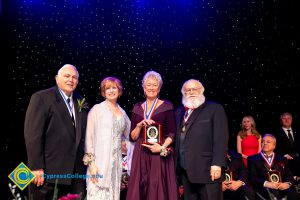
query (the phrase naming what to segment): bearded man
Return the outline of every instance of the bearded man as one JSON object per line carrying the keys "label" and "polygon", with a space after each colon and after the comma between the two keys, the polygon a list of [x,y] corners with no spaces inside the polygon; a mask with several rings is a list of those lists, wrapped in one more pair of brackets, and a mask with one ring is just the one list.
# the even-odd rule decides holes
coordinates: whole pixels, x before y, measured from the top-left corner
{"label": "bearded man", "polygon": [[176,112],[177,132],[175,152],[176,157],[175,162],[177,174],[179,181],[183,183],[184,193],[184,200],[219,200],[223,199],[222,192],[222,175],[221,171],[226,167],[226,156],[228,141],[228,124],[226,115],[223,106],[217,103],[206,101],[204,94],[204,88],[200,81],[194,79],[190,79],[184,83],[181,91],[183,96],[182,99],[183,106],[177,109]]}

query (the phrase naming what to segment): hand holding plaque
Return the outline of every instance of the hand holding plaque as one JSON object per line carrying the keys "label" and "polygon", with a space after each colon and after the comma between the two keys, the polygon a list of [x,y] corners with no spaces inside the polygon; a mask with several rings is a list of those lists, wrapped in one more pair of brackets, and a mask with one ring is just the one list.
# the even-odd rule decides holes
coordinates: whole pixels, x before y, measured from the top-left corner
{"label": "hand holding plaque", "polygon": [[268,181],[275,183],[277,183],[281,182],[282,178],[281,180],[281,175],[280,171],[273,170],[269,170],[271,171],[268,171]]}
{"label": "hand holding plaque", "polygon": [[161,141],[162,135],[161,136],[162,129],[162,125],[159,123],[153,123],[153,124],[146,126],[144,126],[144,139],[143,143],[148,144],[152,142],[161,144],[163,142]]}

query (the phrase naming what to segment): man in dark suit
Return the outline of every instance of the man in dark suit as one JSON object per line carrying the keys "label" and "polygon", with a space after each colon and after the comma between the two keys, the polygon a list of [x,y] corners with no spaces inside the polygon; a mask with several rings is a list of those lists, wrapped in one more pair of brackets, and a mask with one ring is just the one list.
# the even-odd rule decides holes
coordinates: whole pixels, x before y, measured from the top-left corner
{"label": "man in dark suit", "polygon": [[225,173],[225,179],[222,183],[223,196],[225,200],[227,199],[230,200],[254,200],[255,198],[255,194],[252,188],[253,187],[251,187],[247,185],[248,181],[248,172],[244,164],[242,159],[242,155],[233,151],[228,151],[227,156],[227,167]]}
{"label": "man in dark suit", "polygon": [[293,119],[291,114],[287,112],[284,112],[280,117],[280,121],[281,127],[276,131],[273,132],[276,134],[274,134],[277,140],[277,145],[275,152],[283,156],[288,160],[290,168],[294,176],[300,176],[300,169],[299,171],[300,165],[300,138],[295,128],[293,126],[292,128]]}
{"label": "man in dark suit", "polygon": [[273,135],[269,134],[265,134],[262,139],[262,151],[258,154],[253,155],[248,157],[248,164],[249,176],[252,184],[254,188],[257,192],[259,196],[261,196],[266,199],[281,199],[286,196],[288,200],[296,200],[297,196],[294,185],[293,175],[289,169],[285,158],[281,156],[274,153],[274,150],[276,146],[276,139]]}
{"label": "man in dark suit", "polygon": [[210,200],[222,199],[222,189],[221,168],[226,166],[226,158],[228,138],[228,124],[225,112],[222,106],[216,103],[205,101],[203,85],[197,80],[192,79],[185,82],[182,88],[183,99],[182,100],[184,106],[176,110],[177,131],[177,135],[175,151],[176,153],[176,159],[175,161],[178,177],[182,177],[184,192],[184,199],[193,200],[197,200],[201,199]]}
{"label": "man in dark suit", "polygon": [[82,160],[84,153],[84,145],[86,121],[87,111],[84,110],[84,100],[74,91],[78,83],[79,74],[76,68],[72,65],[66,63],[58,72],[55,78],[57,85],[51,88],[34,93],[31,98],[29,105],[27,109],[24,127],[24,133],[28,159],[28,166],[36,177],[29,186],[29,195],[33,200],[52,199],[56,178],[58,181],[58,197],[70,193],[81,193],[84,197],[85,191],[85,180],[73,178],[77,174],[86,175],[86,169],[83,164]]}

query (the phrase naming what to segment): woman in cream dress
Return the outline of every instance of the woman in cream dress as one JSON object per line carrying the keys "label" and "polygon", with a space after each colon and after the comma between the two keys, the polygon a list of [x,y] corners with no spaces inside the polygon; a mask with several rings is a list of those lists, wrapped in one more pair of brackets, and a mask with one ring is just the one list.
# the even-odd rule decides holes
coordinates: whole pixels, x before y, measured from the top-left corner
{"label": "woman in cream dress", "polygon": [[117,100],[122,94],[123,91],[121,82],[117,78],[111,77],[106,77],[101,83],[101,94],[106,100],[96,105],[89,111],[87,125],[85,147],[85,153],[84,162],[88,167],[87,174],[89,178],[87,180],[87,200],[118,200],[120,197],[120,190],[122,171],[122,155],[121,140],[128,140],[128,134],[130,130],[130,121],[124,110],[118,105]]}

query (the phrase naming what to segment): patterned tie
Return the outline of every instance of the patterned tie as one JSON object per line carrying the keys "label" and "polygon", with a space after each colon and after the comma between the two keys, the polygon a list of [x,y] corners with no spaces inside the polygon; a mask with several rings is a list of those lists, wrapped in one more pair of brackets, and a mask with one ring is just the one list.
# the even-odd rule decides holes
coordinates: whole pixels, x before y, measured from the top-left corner
{"label": "patterned tie", "polygon": [[184,115],[184,123],[186,123],[190,114],[193,110],[191,109],[185,108],[186,111]]}
{"label": "patterned tie", "polygon": [[73,126],[75,129],[75,120],[73,115],[73,111],[72,107],[70,103],[70,98],[68,98],[67,101],[71,108],[71,117]]}
{"label": "patterned tie", "polygon": [[187,109],[184,115],[184,119],[186,119],[188,116],[188,111]]}
{"label": "patterned tie", "polygon": [[293,138],[292,133],[291,135],[291,130],[289,129],[287,130],[290,143],[293,144],[294,139]]}

